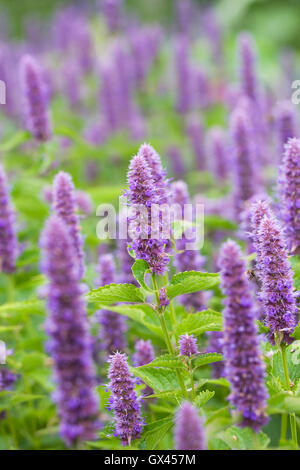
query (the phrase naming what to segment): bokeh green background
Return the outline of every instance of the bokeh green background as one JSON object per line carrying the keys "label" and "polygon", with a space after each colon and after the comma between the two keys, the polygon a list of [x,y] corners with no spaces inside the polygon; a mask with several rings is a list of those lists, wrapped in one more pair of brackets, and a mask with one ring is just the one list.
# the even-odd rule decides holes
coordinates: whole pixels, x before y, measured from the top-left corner
{"label": "bokeh green background", "polygon": [[[258,37],[268,37],[270,41],[282,46],[295,46],[300,48],[300,0],[219,0],[213,1],[193,0],[203,5],[216,5],[220,19],[232,33],[241,29],[249,29]],[[81,0],[0,0],[0,7],[7,12],[11,26],[11,31],[14,36],[22,35],[24,19],[29,13],[46,18],[57,6],[70,3],[83,5]],[[157,20],[166,23],[170,22],[174,14],[175,0],[125,0],[126,8],[132,10],[145,21]],[[100,4],[101,0],[84,0],[86,5]]]}

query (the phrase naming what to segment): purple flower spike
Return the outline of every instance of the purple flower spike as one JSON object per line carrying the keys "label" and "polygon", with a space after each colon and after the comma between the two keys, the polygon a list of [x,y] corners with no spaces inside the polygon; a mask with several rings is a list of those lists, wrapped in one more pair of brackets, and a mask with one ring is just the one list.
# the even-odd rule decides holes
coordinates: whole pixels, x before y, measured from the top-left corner
{"label": "purple flower spike", "polygon": [[190,145],[193,151],[195,157],[197,170],[202,171],[206,169],[206,161],[204,141],[204,128],[202,123],[197,119],[193,118],[188,120],[187,127],[187,135],[190,142]]}
{"label": "purple flower spike", "polygon": [[194,407],[191,403],[187,402],[183,402],[181,406],[178,410],[176,414],[175,423],[175,446],[176,450],[206,450],[206,440],[204,432],[202,419],[199,417],[197,408]]}
{"label": "purple flower spike", "polygon": [[259,200],[255,202],[250,206],[250,231],[249,236],[254,248],[256,252],[256,257],[255,264],[257,273],[259,278],[261,278],[261,274],[260,270],[262,269],[262,255],[260,247],[259,231],[261,222],[264,216],[271,216],[270,205],[267,200]]}
{"label": "purple flower spike", "polygon": [[194,335],[190,335],[186,334],[185,335],[181,335],[179,339],[179,347],[180,355],[187,356],[189,357],[193,355],[198,354],[197,341]]}
{"label": "purple flower spike", "polygon": [[168,195],[167,193],[168,189],[166,177],[166,171],[163,169],[160,157],[151,145],[147,144],[143,144],[140,148],[138,154],[144,158],[149,166],[151,171],[153,182],[154,180],[155,187],[158,193],[158,203],[161,204],[167,203],[168,199]]}
{"label": "purple flower spike", "polygon": [[297,116],[295,112],[294,105],[289,101],[282,101],[277,103],[275,107],[274,114],[274,128],[277,140],[278,147],[279,161],[281,161],[282,156],[284,152],[285,146],[290,138],[296,137],[297,120]]}
{"label": "purple flower spike", "polygon": [[168,306],[170,302],[168,298],[167,297],[166,287],[162,287],[159,292],[159,296],[160,304],[161,307],[166,307]]}
{"label": "purple flower spike", "polygon": [[224,326],[224,339],[225,375],[231,384],[231,393],[229,397],[230,402],[235,406],[242,416],[241,426],[248,426],[257,431],[268,421],[265,413],[266,405],[266,391],[264,383],[264,368],[260,353],[256,325],[256,315],[250,293],[250,287],[247,279],[246,268],[239,246],[234,242],[230,240],[222,245],[219,261],[221,272],[221,284],[222,290],[225,295]]}
{"label": "purple flower spike", "polygon": [[159,206],[161,203],[160,195],[162,191],[162,187],[159,181],[155,184],[153,172],[146,160],[140,153],[133,158],[130,164],[128,175],[129,189],[127,192],[131,208],[135,214],[130,214],[129,223],[129,231],[132,239],[132,247],[137,259],[145,259],[149,264],[150,268],[153,273],[162,275],[166,271],[169,258],[165,250],[168,240],[162,239],[160,229],[155,238],[151,238],[151,208],[153,204]]}
{"label": "purple flower spike", "polygon": [[290,252],[293,253],[300,254],[300,139],[293,138],[289,140],[286,146],[280,173],[279,181],[281,209],[282,217],[285,223],[285,232],[287,239]]}
{"label": "purple flower spike", "polygon": [[14,209],[11,203],[7,178],[2,165],[0,165],[0,271],[11,273],[15,271],[16,265],[16,260],[18,252],[18,247],[15,214]]}
{"label": "purple flower spike", "polygon": [[185,114],[190,110],[192,102],[192,95],[193,83],[191,71],[191,67],[189,61],[189,42],[186,36],[182,35],[176,39],[175,48],[175,63],[177,82],[177,108],[180,114]]}
{"label": "purple flower spike", "polygon": [[[223,354],[223,343],[224,341],[223,336],[223,332],[215,331],[211,331],[213,332],[207,332],[207,333],[209,340],[209,345],[208,352],[214,353],[218,353]],[[225,375],[225,366],[224,361],[221,361],[211,364],[213,377],[216,378],[224,377]]]}
{"label": "purple flower spike", "polygon": [[122,20],[122,14],[123,0],[104,0],[103,5],[103,12],[106,18],[107,26],[110,32],[113,33],[117,31],[120,28]]}
{"label": "purple flower spike", "polygon": [[134,381],[128,367],[127,356],[118,352],[117,351],[114,355],[110,356],[110,366],[108,376],[110,380],[109,387],[111,392],[110,401],[110,409],[114,411],[115,425],[115,435],[119,437],[123,445],[130,445],[132,441],[140,437],[144,423],[141,416],[140,405],[134,387]]}
{"label": "purple flower spike", "polygon": [[50,139],[52,134],[48,106],[48,96],[46,86],[43,79],[43,74],[37,61],[31,55],[24,55],[20,64],[20,80],[26,114],[27,125],[28,129],[33,135],[36,140],[41,141],[46,141]]}
{"label": "purple flower spike", "polygon": [[98,412],[98,403],[97,396],[93,389],[95,382],[95,372],[92,360],[92,346],[87,317],[85,303],[82,297],[82,287],[78,281],[76,253],[68,228],[62,218],[53,215],[47,222],[41,238],[42,260],[41,270],[47,277],[49,281],[48,292],[48,305],[49,315],[46,325],[46,330],[50,338],[47,348],[54,362],[54,376],[57,387],[54,398],[58,406],[58,412],[60,420],[60,434],[68,446],[74,445],[79,441],[95,439],[99,424],[97,420]]}
{"label": "purple flower spike", "polygon": [[258,84],[256,66],[257,59],[256,56],[256,49],[253,37],[247,33],[242,33],[239,37],[239,50],[241,65],[241,81],[243,94],[248,97],[254,101],[257,101],[259,93],[258,90]]}
{"label": "purple flower spike", "polygon": [[229,156],[227,139],[226,134],[221,128],[215,127],[208,132],[207,139],[207,150],[209,159],[212,159],[213,163],[213,169],[214,173],[219,180],[224,180],[227,176],[229,165]]}
{"label": "purple flower spike", "polygon": [[136,351],[132,359],[133,365],[136,367],[142,366],[149,363],[153,361],[155,357],[154,354],[154,350],[152,344],[150,340],[138,340],[135,345],[135,349]]}
{"label": "purple flower spike", "polygon": [[80,231],[79,218],[75,212],[76,206],[76,198],[74,185],[71,176],[67,173],[61,171],[56,176],[53,183],[53,208],[56,214],[64,220],[69,229],[72,240],[73,241],[77,257],[78,270],[78,274],[80,278],[84,275],[84,264],[83,241]]}
{"label": "purple flower spike", "polygon": [[294,340],[290,336],[297,324],[297,309],[293,292],[293,274],[288,260],[288,256],[282,230],[274,216],[271,213],[264,216],[260,224],[258,232],[258,248],[260,252],[259,261],[260,262],[259,271],[261,277],[262,285],[260,296],[264,309],[265,319],[265,323],[269,330],[268,337],[271,343],[282,342],[289,344]]}
{"label": "purple flower spike", "polygon": [[[183,232],[181,239],[176,240],[176,249],[181,252],[175,255],[173,263],[178,272],[182,272],[191,270],[202,271],[205,259],[197,249],[187,249],[187,243],[192,243],[194,234],[189,234],[188,239]],[[178,211],[179,211],[177,219],[182,220],[184,216],[188,222],[192,222],[192,214],[184,214],[184,206],[191,203],[186,183],[182,181],[177,181],[171,184],[171,203],[178,205]],[[205,294],[201,291],[186,295],[180,297],[181,302],[186,308],[197,312],[204,309],[205,305]]]}
{"label": "purple flower spike", "polygon": [[[124,318],[120,315],[114,312],[102,310],[99,316],[99,320],[102,327],[100,334],[101,339],[104,349],[109,355],[118,350],[124,351],[126,347],[126,340],[125,333],[127,329]],[[108,285],[116,281],[115,265],[113,257],[111,254],[100,254],[98,263],[100,276],[99,281],[100,286]]]}
{"label": "purple flower spike", "polygon": [[185,168],[184,159],[180,149],[178,147],[174,146],[170,146],[168,149],[167,153],[168,153],[169,160],[171,163],[172,170],[176,178],[181,178],[185,175],[186,171]]}
{"label": "purple flower spike", "polygon": [[231,131],[233,150],[234,177],[235,189],[234,199],[235,203],[236,218],[239,219],[240,215],[244,208],[245,202],[251,198],[258,190],[255,156],[254,137],[253,130],[246,107],[240,104],[231,115]]}

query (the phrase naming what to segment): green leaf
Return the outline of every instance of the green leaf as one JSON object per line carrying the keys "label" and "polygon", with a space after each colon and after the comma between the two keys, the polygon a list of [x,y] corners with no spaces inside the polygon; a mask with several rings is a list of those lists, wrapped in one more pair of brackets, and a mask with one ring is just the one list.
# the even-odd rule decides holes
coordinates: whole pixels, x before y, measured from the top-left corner
{"label": "green leaf", "polygon": [[207,331],[222,331],[222,315],[218,312],[209,309],[209,310],[199,312],[195,314],[191,314],[186,317],[183,321],[176,326],[176,334],[179,336],[183,334],[190,334],[199,335]]}
{"label": "green leaf", "polygon": [[194,366],[196,367],[200,367],[211,363],[218,362],[224,360],[222,354],[216,353],[204,353],[198,355],[194,362]]}
{"label": "green leaf", "polygon": [[109,311],[115,312],[128,317],[135,321],[140,323],[147,327],[151,331],[162,338],[163,336],[160,323],[156,313],[149,305],[145,304],[136,304],[134,305],[120,305],[112,307],[111,306],[101,305],[98,307],[101,308],[102,307]]}
{"label": "green leaf", "polygon": [[219,283],[219,275],[216,273],[205,273],[194,271],[188,271],[181,273],[175,274],[172,279],[170,284],[166,288],[167,294],[169,298],[173,298],[180,295],[196,292],[209,289],[210,289]]}
{"label": "green leaf", "polygon": [[30,132],[24,131],[19,131],[21,132],[14,133],[14,135],[0,145],[0,151],[4,152],[8,152],[14,149],[29,140],[30,140],[31,136]]}
{"label": "green leaf", "polygon": [[212,230],[224,230],[233,231],[237,230],[237,224],[236,224],[230,220],[221,217],[215,214],[205,214],[205,229]]}
{"label": "green leaf", "polygon": [[[296,341],[289,345],[286,349],[286,354],[289,373],[290,380],[295,383],[300,377],[300,341]],[[283,384],[285,382],[284,373],[283,368],[282,359],[280,351],[277,351],[272,357],[272,369],[274,377],[279,377]]]}
{"label": "green leaf", "polygon": [[180,386],[175,371],[171,369],[161,369],[153,367],[148,367],[143,366],[135,368],[131,367],[130,369],[134,376],[138,377],[155,391],[155,393],[158,393],[177,390],[180,391]]}
{"label": "green leaf", "polygon": [[17,313],[23,313],[32,314],[43,313],[44,309],[44,304],[41,300],[35,299],[31,300],[30,300],[18,302],[7,303],[0,306],[0,315],[8,313],[12,314]]}
{"label": "green leaf", "polygon": [[144,399],[155,398],[164,399],[166,398],[170,400],[171,399],[179,400],[183,395],[181,391],[176,391],[169,391],[157,393],[155,393],[151,395],[147,395]]}
{"label": "green leaf", "polygon": [[269,437],[265,434],[263,432],[257,433],[248,427],[244,428],[240,428],[236,426],[231,426],[231,427],[222,432],[216,436],[223,441],[228,445],[230,449],[235,450],[261,450],[266,449],[270,441]]}
{"label": "green leaf", "polygon": [[45,398],[45,395],[30,394],[20,393],[13,393],[11,397],[10,398],[10,405],[14,405],[22,403],[33,402],[31,401],[43,399]]}
{"label": "green leaf", "polygon": [[173,426],[173,418],[164,418],[149,424],[144,427],[143,436],[143,441],[146,445],[147,450],[155,450],[164,437]]}
{"label": "green leaf", "polygon": [[95,302],[103,304],[108,305],[121,302],[143,302],[145,299],[144,295],[141,290],[132,284],[112,284],[100,287],[89,292],[88,297],[91,302]]}
{"label": "green leaf", "polygon": [[184,368],[183,362],[177,357],[173,355],[168,354],[157,357],[153,361],[149,363],[144,365],[143,367],[166,367],[170,369],[180,369]]}
{"label": "green leaf", "polygon": [[300,340],[300,321],[294,330],[291,336],[297,340]]}
{"label": "green leaf", "polygon": [[215,392],[213,391],[208,390],[204,390],[200,392],[199,392],[195,400],[195,405],[200,408],[210,400],[215,394]]}
{"label": "green leaf", "polygon": [[131,268],[132,270],[133,275],[140,285],[145,291],[149,293],[153,293],[153,290],[148,287],[145,282],[145,276],[148,271],[149,273],[149,267],[148,263],[144,260],[136,260]]}

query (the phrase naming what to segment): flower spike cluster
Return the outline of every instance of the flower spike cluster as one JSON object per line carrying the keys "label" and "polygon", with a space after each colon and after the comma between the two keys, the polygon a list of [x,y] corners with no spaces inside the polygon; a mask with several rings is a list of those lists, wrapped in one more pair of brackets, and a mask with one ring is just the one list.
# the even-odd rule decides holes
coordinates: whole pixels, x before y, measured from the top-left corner
{"label": "flower spike cluster", "polygon": [[[129,230],[132,241],[132,248],[137,259],[145,259],[149,264],[151,271],[156,274],[164,274],[170,261],[165,249],[168,242],[168,240],[162,238],[163,230],[160,222],[158,229],[155,234],[155,238],[152,238],[151,229],[152,224],[151,209],[154,205],[159,209],[161,202],[162,187],[161,182],[158,178],[158,173],[157,168],[154,164],[150,167],[146,160],[140,152],[132,160],[130,164],[128,175],[129,188],[127,192],[131,209],[134,213],[129,216]],[[158,217],[159,221],[162,219]]]}
{"label": "flower spike cluster", "polygon": [[80,233],[79,216],[75,213],[76,207],[76,198],[74,185],[71,177],[67,172],[60,171],[56,176],[53,183],[53,208],[56,214],[63,219],[69,229],[76,253],[77,257],[78,271],[78,275],[81,279],[84,273],[84,262],[83,243],[83,239]]}
{"label": "flower spike cluster", "polygon": [[36,140],[41,141],[46,141],[50,139],[52,134],[48,106],[48,97],[46,87],[40,67],[36,60],[31,55],[24,55],[21,61],[20,68],[20,79],[26,113],[27,125],[28,129],[33,135]]}
{"label": "flower spike cluster", "polygon": [[176,450],[206,450],[206,441],[204,432],[202,419],[199,417],[197,408],[195,408],[192,404],[188,402],[184,402],[178,410],[176,414],[175,423],[175,446]]}
{"label": "flower spike cluster", "polygon": [[295,139],[290,139],[286,145],[279,178],[280,198],[280,206],[282,218],[285,224],[285,232],[290,252],[293,253],[300,254],[300,139],[293,138]]}
{"label": "flower spike cluster", "polygon": [[266,391],[264,383],[264,368],[260,353],[255,322],[256,317],[250,293],[250,287],[246,275],[246,266],[242,258],[241,251],[236,243],[230,240],[222,245],[219,261],[221,272],[221,283],[222,291],[226,295],[224,315],[224,341],[223,348],[225,360],[225,375],[231,384],[231,393],[229,399],[233,406],[235,406],[242,416],[241,426],[248,426],[257,431],[268,421],[265,413],[266,405]]}
{"label": "flower spike cluster", "polygon": [[95,372],[92,360],[92,347],[86,311],[85,303],[82,297],[82,287],[79,283],[77,273],[76,252],[67,226],[61,218],[53,215],[47,222],[41,238],[42,260],[42,270],[49,280],[48,295],[48,305],[49,315],[46,325],[46,330],[50,338],[47,348],[54,362],[54,377],[57,387],[54,398],[58,406],[58,412],[60,420],[60,434],[68,446],[74,445],[79,441],[95,439],[99,423],[97,419],[98,413],[98,403],[97,396],[94,390],[95,382]]}
{"label": "flower spike cluster", "polygon": [[11,203],[7,178],[2,165],[0,165],[0,271],[11,273],[15,271],[16,260],[18,252],[18,247],[16,227],[15,213]]}
{"label": "flower spike cluster", "polygon": [[134,381],[130,372],[127,361],[127,355],[116,352],[114,355],[110,356],[110,364],[108,376],[110,380],[109,387],[111,392],[109,409],[113,410],[115,421],[115,435],[119,437],[123,445],[129,445],[134,440],[139,438],[144,424],[141,414],[140,405],[134,387]]}
{"label": "flower spike cluster", "polygon": [[264,216],[259,226],[258,233],[259,269],[262,284],[260,296],[263,306],[266,325],[269,329],[268,337],[271,343],[280,342],[288,344],[294,340],[290,336],[297,324],[297,309],[293,292],[293,276],[291,267],[289,263],[285,240],[280,225],[273,215],[270,209],[270,213]]}

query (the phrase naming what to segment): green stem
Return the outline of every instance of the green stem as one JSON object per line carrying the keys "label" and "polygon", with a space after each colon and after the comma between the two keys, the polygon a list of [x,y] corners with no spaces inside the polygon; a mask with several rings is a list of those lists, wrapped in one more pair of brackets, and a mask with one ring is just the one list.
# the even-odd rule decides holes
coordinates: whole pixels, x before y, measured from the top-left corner
{"label": "green stem", "polygon": [[[288,368],[286,353],[286,347],[281,345],[280,349],[282,358],[283,368],[286,386],[287,390],[290,391],[291,387],[290,382]],[[290,420],[290,424],[292,436],[292,439],[297,449],[298,445],[297,434],[297,430],[295,414],[295,413],[291,413],[289,414]]]}
{"label": "green stem", "polygon": [[[171,341],[167,328],[165,320],[163,313],[159,310],[158,314],[163,334],[168,350],[169,354],[175,355],[175,351],[171,342]],[[183,378],[182,378],[181,374],[177,368],[176,370],[176,374],[183,394],[185,398],[188,398],[188,394],[184,384]],[[157,280],[155,274],[152,274],[152,278],[153,286],[155,291],[155,295],[158,308],[160,306],[159,293],[157,282]]]}
{"label": "green stem", "polygon": [[[173,301],[171,299],[169,306],[170,319],[171,319],[173,333],[176,341],[177,343],[178,338],[176,334],[176,322],[177,324],[176,318],[176,314]],[[163,278],[165,285],[169,284],[169,280],[168,273],[165,273],[164,277]]]}
{"label": "green stem", "polygon": [[193,399],[195,399],[195,390],[194,383],[193,372],[191,358],[189,358],[189,370],[191,385],[191,394]]}
{"label": "green stem", "polygon": [[282,414],[281,419],[281,429],[280,444],[284,444],[286,440],[287,426],[287,416],[286,414]]}

